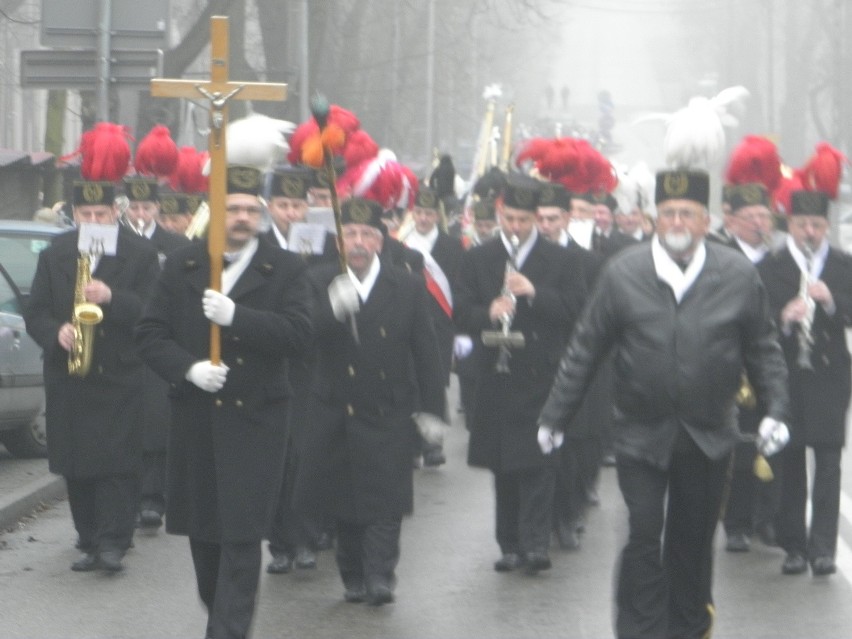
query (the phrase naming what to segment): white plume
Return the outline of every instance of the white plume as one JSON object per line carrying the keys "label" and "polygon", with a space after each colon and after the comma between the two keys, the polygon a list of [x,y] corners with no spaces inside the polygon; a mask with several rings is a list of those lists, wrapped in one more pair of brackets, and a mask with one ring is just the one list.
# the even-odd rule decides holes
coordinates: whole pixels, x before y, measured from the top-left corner
{"label": "white plume", "polygon": [[502,88],[500,84],[495,83],[486,86],[483,93],[483,97],[486,101],[491,100],[495,100],[502,96]]}
{"label": "white plume", "polygon": [[637,206],[644,213],[656,218],[656,210],[654,202],[655,188],[655,176],[645,162],[639,162],[629,169],[623,165],[617,166],[616,170],[618,174],[618,184],[613,194],[621,211],[628,212]]}
{"label": "white plume", "polygon": [[725,126],[735,126],[739,121],[727,110],[732,106],[740,103],[750,94],[744,87],[738,86],[725,89],[713,98],[695,97],[691,99],[686,107],[677,111],[668,118],[664,147],[666,162],[674,168],[701,168],[709,170],[720,161],[725,149]]}
{"label": "white plume", "polygon": [[227,127],[226,136],[228,163],[253,166],[265,172],[270,170],[275,165],[284,161],[289,150],[286,136],[290,135],[297,127],[293,122],[275,119],[261,114],[251,114],[244,118],[230,122]]}

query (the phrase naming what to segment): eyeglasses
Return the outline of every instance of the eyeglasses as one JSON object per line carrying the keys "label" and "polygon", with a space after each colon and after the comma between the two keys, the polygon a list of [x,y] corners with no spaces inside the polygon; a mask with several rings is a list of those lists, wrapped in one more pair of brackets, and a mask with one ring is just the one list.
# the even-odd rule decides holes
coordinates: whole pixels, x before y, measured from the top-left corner
{"label": "eyeglasses", "polygon": [[244,211],[251,215],[260,215],[263,209],[257,206],[237,205],[228,205],[226,208],[226,212],[230,214],[237,214],[242,211]]}
{"label": "eyeglasses", "polygon": [[658,209],[657,213],[658,217],[670,221],[675,219],[675,217],[679,217],[683,221],[690,222],[698,219],[705,214],[702,211],[691,209],[662,208],[664,209]]}

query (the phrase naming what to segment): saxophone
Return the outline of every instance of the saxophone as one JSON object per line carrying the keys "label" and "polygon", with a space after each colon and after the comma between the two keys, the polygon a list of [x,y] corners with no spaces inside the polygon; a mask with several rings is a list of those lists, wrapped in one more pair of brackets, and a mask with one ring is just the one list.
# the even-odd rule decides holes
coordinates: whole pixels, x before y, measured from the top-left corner
{"label": "saxophone", "polygon": [[103,310],[96,304],[85,301],[85,287],[91,282],[91,254],[81,253],[78,258],[74,297],[74,306],[71,320],[74,330],[74,341],[69,352],[68,369],[70,376],[85,377],[88,373],[91,365],[94,339],[94,326],[103,320]]}
{"label": "saxophone", "polygon": [[811,297],[808,290],[811,283],[810,269],[813,254],[809,247],[805,245],[802,250],[806,260],[806,269],[801,272],[799,294],[806,304],[807,310],[799,325],[798,338],[798,350],[797,365],[804,370],[813,370],[811,359],[812,348],[814,341],[812,333],[815,308],[815,302]]}

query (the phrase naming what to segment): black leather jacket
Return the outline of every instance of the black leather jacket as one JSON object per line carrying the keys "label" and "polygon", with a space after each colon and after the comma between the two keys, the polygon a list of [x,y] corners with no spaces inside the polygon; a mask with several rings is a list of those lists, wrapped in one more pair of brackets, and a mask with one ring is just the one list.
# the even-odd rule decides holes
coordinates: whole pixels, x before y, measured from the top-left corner
{"label": "black leather jacket", "polygon": [[657,277],[650,242],[627,249],[610,260],[599,277],[596,288],[576,326],[538,423],[561,429],[576,412],[595,369],[612,348],[615,354],[614,408],[616,453],[642,459],[662,468],[667,467],[677,434],[682,426],[709,458],[720,459],[739,441],[734,400],[744,367],[759,397],[765,401],[768,416],[788,421],[787,371],[768,306],[766,292],[753,265],[740,253],[715,243],[706,243],[706,261],[697,279],[678,304],[669,285]]}

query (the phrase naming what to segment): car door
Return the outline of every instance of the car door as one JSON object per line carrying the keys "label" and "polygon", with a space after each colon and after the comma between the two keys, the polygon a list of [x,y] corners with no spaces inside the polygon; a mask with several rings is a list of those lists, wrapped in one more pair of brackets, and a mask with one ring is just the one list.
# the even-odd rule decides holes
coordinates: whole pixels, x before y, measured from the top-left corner
{"label": "car door", "polygon": [[5,270],[0,264],[0,421],[5,423],[30,420],[40,410],[42,398],[43,375],[40,348],[26,332],[25,324],[21,312],[21,299],[19,291],[12,283]]}

